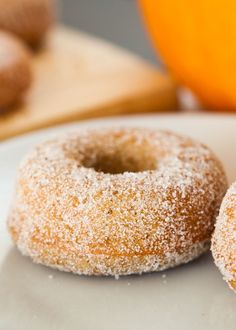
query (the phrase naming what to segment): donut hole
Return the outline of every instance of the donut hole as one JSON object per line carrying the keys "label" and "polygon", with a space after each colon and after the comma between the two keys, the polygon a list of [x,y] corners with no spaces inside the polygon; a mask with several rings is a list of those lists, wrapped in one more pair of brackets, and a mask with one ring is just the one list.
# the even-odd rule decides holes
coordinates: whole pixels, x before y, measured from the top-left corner
{"label": "donut hole", "polygon": [[121,174],[127,172],[136,173],[157,170],[159,160],[161,160],[164,156],[163,148],[157,148],[157,145],[151,139],[141,135],[139,131],[121,131],[119,130],[114,133],[110,131],[102,131],[93,135],[86,135],[85,141],[74,140],[74,145],[77,146],[71,154],[71,149],[67,150],[67,157],[72,158],[77,162],[79,167],[82,166],[86,168],[92,168],[93,170],[107,174]]}
{"label": "donut hole", "polygon": [[121,174],[125,172],[130,172],[134,173],[155,170],[156,168],[156,162],[153,155],[146,155],[142,152],[132,155],[125,154],[116,152],[118,153],[105,154],[101,154],[92,160],[86,159],[88,160],[84,162],[84,166],[88,168],[92,168],[98,172],[102,172],[108,174]]}
{"label": "donut hole", "polygon": [[136,159],[129,157],[126,159],[121,159],[117,157],[111,157],[113,158],[105,157],[101,157],[93,166],[93,167],[96,171],[105,173],[114,174],[121,174],[125,172],[140,172],[154,169],[154,167],[150,167],[148,164],[144,164],[136,161]]}

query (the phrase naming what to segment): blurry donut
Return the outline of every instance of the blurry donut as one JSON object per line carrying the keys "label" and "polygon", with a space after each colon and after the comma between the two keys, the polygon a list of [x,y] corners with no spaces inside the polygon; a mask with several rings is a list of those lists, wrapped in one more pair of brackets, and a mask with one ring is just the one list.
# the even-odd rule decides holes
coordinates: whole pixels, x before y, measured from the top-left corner
{"label": "blurry donut", "polygon": [[15,34],[26,42],[33,45],[38,44],[44,37],[46,33],[52,24],[54,20],[55,12],[55,5],[54,0],[0,0],[0,28],[11,32]]}
{"label": "blurry donut", "polygon": [[26,46],[19,40],[14,36],[6,32],[0,31],[0,109],[6,108],[12,105],[21,99],[30,86],[31,85],[32,77],[30,58],[31,58],[30,53]]}

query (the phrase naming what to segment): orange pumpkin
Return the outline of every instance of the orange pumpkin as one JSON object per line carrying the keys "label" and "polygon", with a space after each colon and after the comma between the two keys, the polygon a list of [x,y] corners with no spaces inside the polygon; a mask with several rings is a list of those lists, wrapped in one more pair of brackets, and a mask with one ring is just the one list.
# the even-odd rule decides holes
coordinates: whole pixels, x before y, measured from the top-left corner
{"label": "orange pumpkin", "polygon": [[155,44],[163,58],[168,68],[180,83],[190,88],[204,104],[211,108],[225,110],[236,111],[236,1],[228,0],[139,0],[141,8],[144,14],[150,33]]}

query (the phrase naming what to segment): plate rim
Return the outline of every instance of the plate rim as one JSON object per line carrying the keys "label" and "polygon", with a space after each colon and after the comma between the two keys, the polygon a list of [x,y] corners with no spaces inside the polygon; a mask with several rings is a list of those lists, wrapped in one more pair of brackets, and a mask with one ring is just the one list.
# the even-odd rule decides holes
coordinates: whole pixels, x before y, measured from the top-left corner
{"label": "plate rim", "polygon": [[178,120],[194,119],[200,120],[204,119],[211,120],[209,119],[218,120],[227,120],[231,119],[236,120],[236,114],[212,113],[180,113],[176,114],[170,113],[163,113],[157,114],[150,113],[146,114],[133,114],[113,116],[109,116],[89,119],[73,121],[68,123],[64,123],[30,131],[22,134],[5,139],[0,141],[0,152],[6,147],[15,143],[26,140],[32,136],[33,137],[43,134],[45,131],[45,138],[48,133],[50,134],[56,133],[58,129],[63,131],[63,128],[68,129],[74,127],[78,125],[86,126],[86,123],[114,122],[126,119],[128,121],[139,119],[150,119],[150,120],[159,118],[161,120],[165,119]]}

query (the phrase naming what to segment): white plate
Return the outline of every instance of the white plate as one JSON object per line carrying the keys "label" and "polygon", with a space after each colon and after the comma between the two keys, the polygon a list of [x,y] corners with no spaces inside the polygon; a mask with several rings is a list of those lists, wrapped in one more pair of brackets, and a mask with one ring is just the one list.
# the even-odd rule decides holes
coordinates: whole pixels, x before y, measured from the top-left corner
{"label": "white plate", "polygon": [[236,180],[236,116],[211,116],[207,115],[187,116],[149,116],[127,117],[83,122],[42,131],[5,142],[0,145],[0,304],[0,330],[55,329],[79,329],[114,330],[118,329],[127,330],[133,329],[137,330],[156,329],[164,330],[205,329],[209,330],[236,329],[236,295],[228,288],[221,275],[215,266],[209,253],[200,258],[196,261],[165,272],[136,276],[123,277],[119,279],[78,276],[53,270],[39,265],[33,264],[30,259],[21,256],[11,242],[6,229],[5,221],[13,188],[17,165],[22,156],[35,144],[48,137],[62,131],[94,126],[122,126],[126,125],[165,128],[189,135],[209,145],[218,155],[224,164],[230,181]]}

